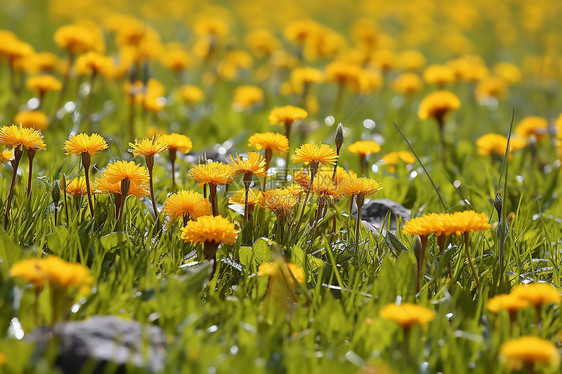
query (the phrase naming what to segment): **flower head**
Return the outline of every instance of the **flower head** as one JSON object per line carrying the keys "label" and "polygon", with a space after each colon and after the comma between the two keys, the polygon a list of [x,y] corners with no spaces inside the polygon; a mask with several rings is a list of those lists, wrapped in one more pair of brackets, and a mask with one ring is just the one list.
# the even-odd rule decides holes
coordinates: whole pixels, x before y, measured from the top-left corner
{"label": "flower head", "polygon": [[524,364],[536,364],[550,366],[558,365],[560,361],[560,354],[556,346],[550,341],[534,336],[523,336],[523,337],[512,339],[505,343],[500,348],[500,354],[507,366],[514,370],[520,370]]}
{"label": "flower head", "polygon": [[[120,195],[122,194],[121,181],[116,183],[109,182],[106,177],[103,175],[95,181],[92,188],[95,194],[100,194],[111,193],[115,194]],[[127,196],[131,195],[140,198],[147,196],[149,193],[149,186],[146,184],[137,185],[135,184],[130,184]]]}
{"label": "flower head", "polygon": [[55,43],[61,48],[67,49],[70,53],[84,53],[90,51],[102,51],[105,47],[103,43],[103,35],[100,35],[100,31],[88,26],[81,24],[73,24],[60,27],[55,33],[54,36]]}
{"label": "flower head", "polygon": [[170,223],[175,221],[181,218],[195,220],[202,216],[211,215],[211,205],[208,200],[203,197],[203,195],[193,191],[180,190],[180,191],[167,197],[163,207],[163,212],[167,215],[170,220]]}
{"label": "flower head", "polygon": [[167,144],[170,151],[179,151],[185,154],[189,153],[192,148],[192,143],[190,138],[181,134],[173,133],[169,135],[162,135],[160,139],[161,142]]}
{"label": "flower head", "polygon": [[305,272],[301,267],[297,265],[292,263],[287,263],[284,259],[280,258],[270,262],[265,262],[260,265],[258,272],[258,276],[267,276],[271,279],[273,278],[277,280],[283,280],[292,285],[296,282],[301,283],[305,282],[306,278]]}
{"label": "flower head", "polygon": [[444,219],[446,215],[442,214],[431,213],[426,215],[408,220],[405,224],[403,228],[404,233],[412,235],[427,236],[433,233],[439,236],[445,231],[444,224]]}
{"label": "flower head", "polygon": [[415,162],[415,157],[413,153],[405,151],[397,151],[395,152],[391,152],[384,155],[382,159],[383,159],[385,165],[397,165],[399,161],[401,161],[407,164],[411,164]]}
{"label": "flower head", "polygon": [[457,96],[448,91],[437,91],[426,96],[421,102],[419,106],[418,113],[419,118],[423,120],[432,118],[441,121],[448,112],[460,108],[461,103]]}
{"label": "flower head", "polygon": [[[66,184],[66,193],[72,196],[86,196],[87,194],[87,189],[86,182],[84,177],[80,177],[78,178],[74,178],[71,182]],[[62,182],[61,180],[61,188],[63,187]]]}
{"label": "flower head", "polygon": [[304,109],[293,106],[287,105],[289,106],[277,107],[270,112],[269,117],[270,123],[273,125],[277,124],[287,126],[298,120],[306,118],[308,114]]}
{"label": "flower head", "polygon": [[241,174],[248,174],[255,175],[259,177],[263,177],[267,175],[265,168],[265,160],[263,156],[256,152],[248,152],[248,159],[244,160],[237,154],[235,159],[230,155],[231,164],[234,175]]}
{"label": "flower head", "polygon": [[[257,205],[263,197],[263,193],[259,190],[255,189],[248,189],[248,205],[253,206]],[[229,202],[234,204],[245,205],[245,188],[237,191],[233,194],[229,200]]]}
{"label": "flower head", "polygon": [[544,118],[537,116],[529,116],[521,120],[515,129],[515,133],[520,137],[526,139],[533,136],[540,140],[544,139],[548,137],[548,121]]}
{"label": "flower head", "polygon": [[128,150],[135,156],[142,155],[146,157],[149,156],[153,156],[156,154],[164,152],[168,149],[168,144],[164,143],[158,138],[144,138],[140,139],[135,139],[135,143],[129,143],[129,147],[132,147]]}
{"label": "flower head", "polygon": [[295,152],[295,154],[292,159],[295,163],[299,162],[303,162],[307,165],[311,163],[316,164],[316,165],[320,163],[325,164],[334,164],[338,158],[338,156],[334,150],[329,146],[325,144],[315,145],[317,144],[305,144],[298,148]]}
{"label": "flower head", "polygon": [[534,283],[528,285],[522,284],[518,285],[511,293],[513,296],[526,301],[530,304],[535,306],[552,303],[559,304],[562,300],[560,290],[557,289],[552,285],[548,283]]}
{"label": "flower head", "polygon": [[423,83],[421,78],[417,74],[413,73],[405,73],[398,76],[398,78],[391,82],[391,87],[394,92],[402,94],[412,94],[421,91],[423,87]]}
{"label": "flower head", "polygon": [[[485,156],[489,156],[493,154],[503,157],[507,148],[508,140],[504,135],[490,133],[484,135],[477,139],[476,144],[478,150],[478,154]],[[510,138],[510,152],[523,148],[527,143],[525,139],[515,136]]]}
{"label": "flower head", "polygon": [[100,151],[108,148],[106,141],[99,135],[95,133],[89,136],[89,135],[82,133],[77,135],[76,135],[65,141],[63,148],[66,152],[66,154],[86,154],[93,155]]}
{"label": "flower head", "polygon": [[286,217],[291,214],[294,207],[299,201],[299,199],[292,191],[285,189],[272,189],[265,192],[261,201],[259,204],[263,208],[271,210],[278,216]]}
{"label": "flower head", "polygon": [[108,165],[104,172],[104,177],[107,182],[112,183],[118,183],[126,179],[130,181],[132,185],[140,186],[148,183],[149,179],[148,171],[145,167],[138,165],[131,161],[117,161]]}
{"label": "flower head", "polygon": [[182,97],[187,103],[192,104],[196,104],[201,102],[205,99],[205,95],[204,93],[199,87],[191,85],[185,85],[181,87],[180,92]]}
{"label": "flower head", "polygon": [[236,88],[234,93],[234,97],[233,104],[235,108],[241,110],[248,109],[263,102],[264,95],[262,89],[256,86],[247,85],[243,85]]}
{"label": "flower head", "polygon": [[274,154],[287,153],[289,150],[289,142],[286,136],[278,133],[267,132],[265,133],[256,133],[249,138],[249,146],[255,148],[259,151],[270,149]]}
{"label": "flower head", "polygon": [[38,130],[45,130],[48,126],[48,119],[45,113],[39,110],[34,110],[30,111],[26,111],[20,112],[16,115],[14,122],[19,125],[25,128],[32,128]]}
{"label": "flower head", "polygon": [[511,313],[517,312],[519,310],[529,306],[529,304],[527,301],[512,294],[502,294],[494,297],[488,300],[487,306],[488,310],[494,313],[497,313],[502,310],[506,310]]}
{"label": "flower head", "polygon": [[2,150],[0,153],[0,163],[8,162],[12,160],[14,156],[14,151],[12,150]]}
{"label": "flower head", "polygon": [[198,218],[194,221],[189,221],[181,230],[181,238],[188,242],[195,244],[200,243],[210,242],[218,244],[234,244],[239,232],[231,221],[221,216],[216,216],[206,215]]}
{"label": "flower head", "polygon": [[434,319],[435,313],[430,309],[419,305],[408,303],[403,303],[399,305],[392,303],[387,305],[381,310],[380,315],[382,318],[392,320],[398,323],[405,328],[415,325],[426,325]]}
{"label": "flower head", "polygon": [[199,186],[206,184],[222,185],[231,183],[234,179],[234,171],[232,165],[219,162],[212,162],[205,164],[199,164],[194,166],[189,172],[191,179],[197,181]]}
{"label": "flower head", "polygon": [[61,82],[57,80],[54,76],[50,75],[36,75],[38,76],[33,76],[27,79],[26,84],[29,90],[35,91],[39,93],[40,95],[46,92],[51,91],[57,91],[61,90],[62,86]]}
{"label": "flower head", "polygon": [[478,213],[474,211],[464,211],[446,215],[444,235],[450,235],[454,234],[459,235],[466,233],[485,230],[490,228],[491,226],[488,222],[488,217],[482,213]]}
{"label": "flower head", "polygon": [[15,264],[10,268],[10,275],[13,277],[22,279],[26,282],[31,284],[35,287],[42,287],[46,282],[46,275],[42,266],[42,260],[34,258],[22,260]]}
{"label": "flower head", "polygon": [[46,149],[46,146],[43,140],[41,133],[32,128],[25,128],[20,126],[13,125],[0,128],[0,143],[10,147],[22,149],[24,148],[28,149]]}
{"label": "flower head", "polygon": [[108,57],[93,51],[86,52],[88,53],[80,55],[76,61],[74,68],[77,74],[82,75],[100,74],[109,77],[111,77],[114,69],[114,65],[111,57]]}
{"label": "flower head", "polygon": [[348,146],[348,150],[352,153],[362,156],[365,156],[379,152],[381,148],[380,145],[372,141],[366,140],[364,141],[357,141]]}
{"label": "flower head", "polygon": [[338,190],[340,194],[348,196],[359,195],[367,196],[372,194],[378,191],[382,188],[380,184],[375,180],[370,178],[362,177],[360,178],[349,178],[342,181],[338,184]]}
{"label": "flower head", "polygon": [[441,87],[450,83],[454,82],[456,79],[454,71],[452,68],[446,65],[429,65],[423,73],[423,79],[429,84]]}

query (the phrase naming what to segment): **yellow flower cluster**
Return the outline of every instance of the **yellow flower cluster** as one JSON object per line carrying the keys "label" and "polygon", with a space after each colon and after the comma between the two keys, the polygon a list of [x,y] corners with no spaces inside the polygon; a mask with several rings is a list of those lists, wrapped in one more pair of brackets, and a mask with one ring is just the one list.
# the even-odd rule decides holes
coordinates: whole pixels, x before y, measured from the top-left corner
{"label": "yellow flower cluster", "polygon": [[452,214],[446,213],[437,214],[433,213],[420,217],[411,219],[404,225],[403,230],[406,234],[425,236],[432,234],[437,236],[446,235],[444,236],[456,235],[489,229],[492,226],[488,223],[488,219],[484,214],[471,211],[464,211],[462,212],[456,212]]}

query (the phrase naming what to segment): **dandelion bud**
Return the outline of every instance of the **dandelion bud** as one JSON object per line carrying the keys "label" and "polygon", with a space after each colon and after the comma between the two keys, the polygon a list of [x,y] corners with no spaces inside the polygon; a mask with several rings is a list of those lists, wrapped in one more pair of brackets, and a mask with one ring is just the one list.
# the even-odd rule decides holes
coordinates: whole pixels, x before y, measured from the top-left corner
{"label": "dandelion bud", "polygon": [[61,195],[60,193],[60,189],[58,181],[55,181],[55,183],[53,183],[53,186],[51,191],[51,195],[56,209],[60,200]]}
{"label": "dandelion bud", "polygon": [[418,235],[414,235],[414,248],[413,248],[415,256],[419,264],[422,254],[423,250],[423,247],[420,236]]}
{"label": "dandelion bud", "polygon": [[500,193],[497,193],[495,197],[494,204],[494,206],[498,214],[498,217],[501,217],[502,205],[503,201],[502,197]]}
{"label": "dandelion bud", "polygon": [[335,138],[335,142],[338,153],[342,145],[344,140],[344,136],[343,125],[342,123],[339,123],[337,127]]}

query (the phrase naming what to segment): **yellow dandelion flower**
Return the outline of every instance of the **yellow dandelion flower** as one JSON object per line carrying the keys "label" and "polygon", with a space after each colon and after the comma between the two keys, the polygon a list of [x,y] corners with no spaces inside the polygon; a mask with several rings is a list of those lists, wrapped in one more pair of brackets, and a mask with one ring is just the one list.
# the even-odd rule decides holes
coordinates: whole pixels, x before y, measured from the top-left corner
{"label": "yellow dandelion flower", "polygon": [[[507,138],[502,135],[489,133],[491,134],[486,134],[477,139],[476,143],[478,154],[485,156],[489,156],[493,154],[503,157],[507,148]],[[510,139],[510,152],[523,148],[526,144],[526,140],[515,136]]]}
{"label": "yellow dandelion flower", "polygon": [[296,197],[301,196],[302,196],[306,193],[306,189],[301,186],[301,185],[294,183],[285,187],[284,190],[285,190],[290,194]]}
{"label": "yellow dandelion flower", "polygon": [[511,85],[518,83],[522,79],[522,74],[519,68],[515,65],[510,63],[504,62],[501,62],[494,64],[493,69],[495,75],[503,79],[507,83]]}
{"label": "yellow dandelion flower", "polygon": [[523,337],[512,339],[503,344],[500,348],[500,355],[502,359],[508,367],[514,370],[521,370],[524,364],[535,364],[547,366],[557,366],[560,362],[560,354],[557,347],[550,341],[534,336],[523,336]]}
{"label": "yellow dandelion flower", "polygon": [[408,328],[414,325],[425,325],[434,320],[435,314],[432,310],[419,305],[408,303],[403,303],[399,305],[392,303],[387,305],[381,310],[380,315],[382,318],[394,321],[401,325],[404,328]]}
{"label": "yellow dandelion flower", "polygon": [[442,123],[446,114],[451,111],[460,108],[461,104],[457,96],[448,91],[437,91],[425,97],[421,102],[419,106],[418,113],[419,118],[423,120],[432,118],[437,120],[438,122]]}
{"label": "yellow dandelion flower", "polygon": [[348,150],[352,153],[362,156],[366,156],[372,154],[380,152],[380,145],[372,141],[366,140],[364,141],[357,141],[348,146]]}
{"label": "yellow dandelion flower", "polygon": [[259,177],[263,177],[267,175],[265,170],[266,164],[265,158],[256,152],[248,152],[248,157],[245,161],[237,154],[235,159],[230,155],[231,164],[234,175],[243,174],[248,174],[255,175]]}
{"label": "yellow dandelion flower", "polygon": [[67,155],[72,154],[86,154],[93,155],[100,151],[108,148],[106,141],[99,135],[95,133],[89,136],[89,135],[83,133],[76,135],[65,141],[63,148],[66,152]]}
{"label": "yellow dandelion flower", "polygon": [[341,85],[346,84],[356,84],[358,80],[362,70],[359,65],[341,61],[335,61],[326,65],[325,73],[327,80],[333,82],[337,83]]}
{"label": "yellow dandelion flower", "polygon": [[84,54],[83,54],[78,57],[74,66],[74,69],[78,75],[83,75],[100,74],[105,76],[110,77],[114,69],[113,60],[109,57],[103,55],[93,51],[90,51]]}
{"label": "yellow dandelion flower", "polygon": [[205,164],[199,164],[194,166],[189,172],[191,179],[197,181],[199,186],[206,184],[219,185],[230,184],[234,179],[234,173],[232,165],[219,162],[212,162]]}
{"label": "yellow dandelion flower", "polygon": [[246,37],[246,43],[252,51],[255,56],[260,57],[270,55],[279,48],[279,41],[269,30],[265,29],[259,29],[250,32]]}
{"label": "yellow dandelion flower", "polygon": [[267,132],[265,133],[256,133],[252,135],[249,139],[249,146],[255,148],[259,151],[270,149],[274,154],[287,153],[289,150],[289,142],[286,136],[278,133]]}
{"label": "yellow dandelion flower", "polygon": [[192,148],[192,142],[190,138],[181,134],[173,133],[168,135],[163,135],[160,137],[160,141],[168,145],[168,149],[172,152],[173,151],[179,151],[182,153],[187,154]]}
{"label": "yellow dandelion flower", "polygon": [[[357,174],[351,170],[346,170],[339,166],[336,169],[336,174],[334,182],[337,185],[343,181],[347,179],[352,179],[357,178]],[[321,177],[322,174],[326,174],[330,176],[333,176],[333,169],[331,168],[322,168],[319,172],[317,177]]]}
{"label": "yellow dandelion flower", "polygon": [[27,111],[19,112],[16,116],[14,122],[19,125],[20,125],[24,128],[32,128],[36,130],[43,130],[47,129],[48,125],[48,119],[47,115],[43,112],[39,110],[33,110],[31,111]]}
{"label": "yellow dandelion flower", "polygon": [[0,152],[0,163],[8,162],[12,160],[14,156],[14,150],[2,150],[4,151]]}
{"label": "yellow dandelion flower", "polygon": [[181,238],[188,242],[195,244],[209,242],[219,244],[234,244],[239,232],[235,227],[235,225],[226,218],[219,216],[206,215],[198,218],[194,221],[189,221],[181,230]]}
{"label": "yellow dandelion flower", "polygon": [[298,148],[295,152],[295,154],[292,159],[295,163],[299,162],[303,162],[307,165],[311,163],[318,165],[319,163],[326,164],[334,164],[338,158],[338,156],[334,150],[329,146],[325,144],[315,145],[317,144],[305,144]]}
{"label": "yellow dandelion flower", "polygon": [[510,293],[514,296],[526,301],[533,306],[537,306],[550,303],[559,304],[562,299],[560,291],[552,285],[548,283],[534,283],[529,285],[521,284],[519,285]]}
{"label": "yellow dandelion flower", "polygon": [[516,296],[512,294],[501,294],[503,295],[498,295],[488,300],[487,307],[489,311],[493,313],[497,313],[502,310],[506,310],[510,313],[514,313],[530,305],[529,302]]}
{"label": "yellow dandelion flower", "polygon": [[454,70],[450,67],[445,65],[430,65],[424,70],[423,75],[423,79],[429,84],[441,87],[448,84],[452,83],[456,81]]}
{"label": "yellow dandelion flower", "polygon": [[[87,189],[86,182],[85,178],[81,177],[77,178],[74,178],[73,180],[66,184],[66,193],[72,196],[83,196],[87,195]],[[63,187],[62,182],[61,180],[61,188]]]}
{"label": "yellow dandelion flower", "polygon": [[413,73],[404,73],[397,78],[391,82],[390,86],[394,92],[401,94],[412,94],[421,91],[423,88],[423,82],[421,78],[417,74]]}
{"label": "yellow dandelion flower", "polygon": [[444,221],[445,226],[444,235],[453,235],[451,234],[460,235],[466,233],[485,230],[490,228],[491,226],[488,222],[488,217],[482,213],[478,213],[473,211],[463,211],[446,215],[446,219]]}
{"label": "yellow dandelion flower", "polygon": [[243,85],[236,88],[234,93],[234,97],[233,104],[236,109],[243,110],[248,109],[252,107],[262,103],[264,98],[264,94],[262,89],[256,86],[247,85]]}
{"label": "yellow dandelion flower", "polygon": [[162,62],[165,67],[169,70],[173,71],[178,72],[190,67],[192,63],[191,62],[191,58],[189,54],[185,51],[181,49],[175,49],[167,52],[165,54],[162,58]]}
{"label": "yellow dandelion flower", "polygon": [[340,194],[347,196],[352,196],[357,195],[368,196],[378,191],[383,188],[377,181],[371,178],[362,177],[360,178],[352,178],[346,179],[342,181],[338,185],[338,190]]}
{"label": "yellow dandelion flower", "polygon": [[311,185],[311,190],[321,196],[327,197],[338,198],[341,196],[341,192],[333,182],[331,178],[320,178],[316,177],[313,182],[312,187]]}
{"label": "yellow dandelion flower", "polygon": [[293,106],[287,105],[289,106],[278,107],[274,108],[269,115],[269,120],[272,125],[277,124],[287,126],[298,120],[306,118],[308,114],[304,109]]}
{"label": "yellow dandelion flower", "polygon": [[[248,206],[254,206],[259,204],[264,194],[260,190],[254,189],[249,189],[248,194]],[[245,205],[245,188],[237,191],[233,194],[229,200],[230,203],[235,204],[241,205]]]}
{"label": "yellow dandelion flower", "polygon": [[138,165],[131,161],[117,161],[107,166],[104,172],[104,178],[110,183],[118,183],[124,180],[128,180],[132,183],[130,184],[138,186],[145,185],[149,182],[149,177],[147,169],[145,167]]}
{"label": "yellow dandelion flower", "polygon": [[70,263],[62,259],[55,256],[49,256],[43,260],[41,266],[44,270],[50,283],[66,288],[72,287],[73,288],[85,288],[89,290],[89,288],[93,282],[93,278],[88,268],[79,263]]}
{"label": "yellow dandelion flower", "polygon": [[486,100],[490,98],[502,99],[506,95],[508,87],[504,80],[500,78],[496,77],[487,77],[479,82],[476,88],[475,92],[475,96],[477,100],[481,102]]}
{"label": "yellow dandelion flower", "polygon": [[96,51],[101,52],[105,47],[103,43],[103,35],[100,35],[101,32],[91,27],[80,24],[73,24],[60,27],[55,33],[54,36],[55,43],[61,48],[65,49],[74,54],[83,53],[90,51]]}
{"label": "yellow dandelion flower", "polygon": [[515,134],[522,138],[527,139],[533,136],[538,140],[546,139],[548,136],[548,121],[542,117],[536,116],[529,116],[521,120],[515,129]]}
{"label": "yellow dandelion flower", "polygon": [[[94,193],[99,194],[111,193],[121,195],[122,191],[121,182],[113,183],[109,182],[103,175],[95,181],[92,188],[93,188]],[[127,193],[127,196],[131,195],[140,198],[147,196],[149,193],[149,186],[146,184],[139,185],[131,184]]]}
{"label": "yellow dandelion flower", "polygon": [[304,189],[308,189],[308,187],[310,183],[310,177],[307,172],[303,169],[300,169],[293,174],[293,180]]}
{"label": "yellow dandelion flower", "polygon": [[178,192],[167,197],[162,210],[168,217],[170,219],[170,223],[179,220],[181,217],[185,222],[188,220],[195,220],[202,216],[211,215],[211,204],[199,193],[192,191],[179,190]]}
{"label": "yellow dandelion flower", "polygon": [[258,270],[258,276],[266,276],[279,280],[284,280],[294,286],[295,282],[302,283],[306,281],[306,276],[304,271],[301,267],[297,265],[292,263],[287,263],[284,259],[280,258],[270,262],[265,262],[261,264]]}
{"label": "yellow dandelion flower", "polygon": [[52,91],[59,91],[62,87],[62,83],[53,76],[51,75],[36,75],[38,76],[33,76],[27,79],[26,84],[27,88],[32,91],[36,91],[40,96],[47,92]]}
{"label": "yellow dandelion flower", "polygon": [[403,228],[403,232],[412,235],[427,236],[433,233],[438,236],[442,235],[445,231],[445,224],[444,220],[446,216],[443,214],[430,213],[421,217],[413,218],[406,222]]}
{"label": "yellow dandelion flower", "polygon": [[396,152],[391,152],[383,156],[383,160],[385,165],[396,165],[401,161],[407,164],[411,164],[415,162],[415,157],[413,153],[405,151],[398,151]]}
{"label": "yellow dandelion flower", "polygon": [[25,128],[20,126],[13,125],[0,128],[0,143],[13,148],[18,148],[19,150],[23,150],[23,148],[30,149],[46,149],[46,146],[43,140],[43,137],[40,132],[32,128]]}
{"label": "yellow dandelion flower", "polygon": [[13,265],[10,269],[10,275],[13,277],[22,279],[26,282],[31,284],[35,287],[43,287],[46,282],[46,275],[41,265],[42,260],[34,258],[30,259],[25,259],[18,262]]}
{"label": "yellow dandelion flower", "polygon": [[205,95],[204,93],[199,87],[191,85],[185,85],[181,87],[180,92],[182,96],[182,97],[187,103],[192,104],[197,104],[201,102],[205,99]]}
{"label": "yellow dandelion flower", "polygon": [[153,156],[156,154],[164,152],[168,149],[168,144],[162,142],[160,138],[154,138],[149,138],[135,139],[134,143],[129,142],[129,147],[132,147],[128,151],[132,153],[134,157],[135,156],[142,155],[146,157]]}
{"label": "yellow dandelion flower", "polygon": [[212,36],[217,37],[224,36],[228,34],[228,25],[222,20],[218,18],[203,18],[196,22],[194,29],[197,35],[204,36]]}
{"label": "yellow dandelion flower", "polygon": [[298,197],[289,190],[285,189],[273,189],[265,191],[261,202],[258,204],[265,209],[271,210],[278,216],[286,217],[291,214],[292,210],[299,201]]}

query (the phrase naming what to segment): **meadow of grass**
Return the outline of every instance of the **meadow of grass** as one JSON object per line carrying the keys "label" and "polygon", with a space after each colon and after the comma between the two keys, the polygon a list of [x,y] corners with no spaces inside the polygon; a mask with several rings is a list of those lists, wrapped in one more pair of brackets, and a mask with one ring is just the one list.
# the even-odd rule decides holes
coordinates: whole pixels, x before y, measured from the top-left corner
{"label": "meadow of grass", "polygon": [[[562,150],[562,72],[561,3],[555,0],[527,1],[359,1],[353,9],[344,1],[213,2],[173,1],[49,1],[10,1],[0,14],[0,129],[19,122],[40,131],[47,148],[36,150],[28,195],[28,153],[24,146],[16,177],[10,212],[6,214],[14,163],[3,157],[0,174],[0,373],[56,373],[59,342],[55,337],[42,349],[27,337],[38,328],[100,315],[112,315],[161,328],[167,338],[164,373],[395,373],[559,372],[562,341],[562,221],[559,179]],[[343,125],[343,143],[337,164],[352,181],[353,174],[375,180],[382,188],[364,199],[390,199],[411,210],[412,219],[470,210],[485,215],[485,224],[445,221],[461,231],[445,234],[440,222],[431,221],[428,231],[409,231],[400,217],[397,230],[356,228],[356,217],[350,211],[350,190],[320,178],[305,205],[303,197],[313,184],[294,187],[294,175],[304,168],[310,178],[314,165],[287,161],[286,154],[272,154],[267,190],[283,191],[291,184],[298,200],[284,217],[261,200],[244,225],[244,204],[229,202],[234,192],[245,188],[242,175],[218,187],[216,210],[239,230],[235,243],[218,245],[215,273],[207,252],[210,244],[181,239],[182,229],[196,220],[171,221],[163,208],[168,196],[181,189],[211,196],[207,186],[200,186],[189,170],[208,161],[232,163],[228,156],[257,151],[247,141],[253,134],[270,131],[289,136],[291,158],[302,144],[326,144],[336,151],[338,122]],[[97,180],[114,161],[126,160],[146,167],[146,158],[127,151],[136,138],[164,139],[171,132],[188,136],[193,145],[187,153],[177,152],[174,186],[169,150],[154,156],[154,196],[159,214],[155,219],[150,194],[127,197],[119,219],[115,193],[94,194],[91,213],[85,192],[65,194],[59,186],[85,174],[81,155],[65,154],[65,141],[79,133],[102,135],[109,147],[91,155],[90,179]],[[66,287],[57,280],[70,270],[57,267],[51,277],[33,267],[25,270],[43,279],[38,284],[12,271],[23,259],[46,259],[51,255],[82,266],[92,279]],[[294,122],[290,134],[270,116],[274,108],[290,105],[305,109],[307,116]],[[348,146],[363,139],[380,144],[380,151],[366,156],[365,168]],[[41,93],[29,86],[29,77],[51,75],[64,87]],[[437,91],[449,91],[460,103],[460,108],[440,97],[424,116],[420,102]],[[64,37],[82,41],[78,48],[53,37],[68,24],[77,27]],[[522,342],[513,353],[505,345],[522,337],[539,337],[541,346]],[[390,152],[408,151],[407,161],[391,162]],[[479,139],[487,133],[505,136],[505,143]],[[405,310],[407,303],[425,307],[420,313]],[[251,188],[261,190],[263,178],[253,177]],[[402,305],[401,311],[385,313],[385,306]],[[125,372],[148,372],[130,363]],[[92,58],[81,67],[79,60],[89,52]],[[511,293],[510,305],[496,297]],[[549,285],[548,290],[529,288],[531,284]],[[41,112],[46,122],[28,114]]]}

